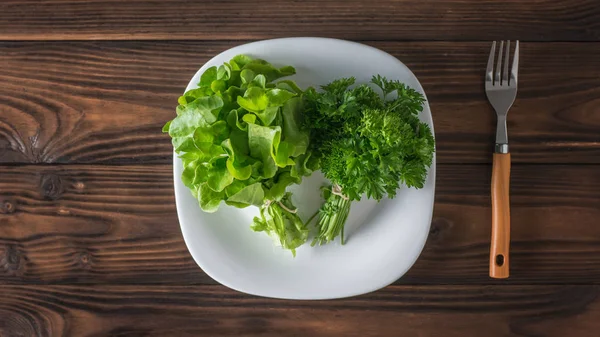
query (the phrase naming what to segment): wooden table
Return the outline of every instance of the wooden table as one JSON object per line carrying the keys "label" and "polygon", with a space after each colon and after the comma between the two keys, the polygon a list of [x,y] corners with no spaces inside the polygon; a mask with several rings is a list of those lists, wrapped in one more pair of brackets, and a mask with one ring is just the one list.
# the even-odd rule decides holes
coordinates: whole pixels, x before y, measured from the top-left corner
{"label": "wooden table", "polygon": [[[600,332],[600,2],[596,0],[380,1],[184,1],[2,0],[0,8],[0,336],[494,336],[598,336]],[[246,41],[287,36],[325,36],[360,41],[394,54],[414,71],[428,94],[436,128],[438,169],[435,211],[430,236],[419,260],[406,276],[381,291],[349,299],[311,302],[264,299],[235,292],[216,283],[197,267],[182,240],[174,203],[170,140],[159,131],[164,122],[173,117],[176,100],[197,68],[215,54]],[[489,192],[495,116],[483,92],[483,77],[490,44],[493,39],[521,39],[520,91],[508,118],[512,155],[512,275],[507,281],[487,278],[491,215]]]}

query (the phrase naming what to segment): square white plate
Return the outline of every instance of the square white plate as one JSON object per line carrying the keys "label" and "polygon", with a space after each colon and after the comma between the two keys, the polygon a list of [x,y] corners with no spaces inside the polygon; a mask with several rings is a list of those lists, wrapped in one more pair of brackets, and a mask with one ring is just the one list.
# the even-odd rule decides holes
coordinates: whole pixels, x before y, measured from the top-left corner
{"label": "square white plate", "polygon": [[[435,157],[424,188],[419,190],[402,188],[394,199],[385,199],[378,203],[365,198],[353,203],[346,229],[347,243],[343,246],[337,241],[324,246],[310,247],[311,239],[297,250],[297,255],[294,259],[291,253],[276,246],[266,234],[253,232],[249,227],[252,219],[259,211],[253,207],[239,209],[222,204],[216,213],[203,213],[195,199],[181,181],[182,163],[174,154],[174,179],[177,209],[182,231],[187,246],[196,263],[210,276],[222,284],[238,291],[268,297],[292,299],[329,299],[357,295],[376,290],[390,284],[406,273],[419,256],[428,235],[433,210],[435,179]],[[348,41],[320,38],[286,38],[251,43],[232,48],[218,55],[202,66],[190,82],[186,91],[196,87],[201,74],[210,66],[218,66],[240,53],[264,59],[277,66],[290,65],[296,68],[297,75],[288,78],[295,80],[301,88],[325,84],[337,78],[354,76],[358,84],[369,82],[373,75],[380,74],[390,79],[397,79],[424,94],[422,87],[411,71],[396,58],[376,48]],[[294,193],[293,202],[298,207],[300,216],[305,220],[319,208],[321,201],[319,188],[325,181],[320,173],[304,179],[303,183],[290,189]],[[429,104],[425,103],[424,110],[419,117],[433,128]]]}

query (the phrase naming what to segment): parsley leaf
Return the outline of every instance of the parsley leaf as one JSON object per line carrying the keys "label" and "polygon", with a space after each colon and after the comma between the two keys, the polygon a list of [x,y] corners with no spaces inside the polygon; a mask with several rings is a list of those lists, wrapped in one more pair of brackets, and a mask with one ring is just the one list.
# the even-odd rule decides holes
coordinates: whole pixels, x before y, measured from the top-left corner
{"label": "parsley leaf", "polygon": [[400,82],[377,75],[370,81],[381,90],[383,98],[373,88],[365,84],[350,88],[355,82],[354,78],[339,79],[321,87],[322,92],[318,92],[314,89],[307,90],[305,96],[305,125],[311,129],[311,137],[310,149],[320,162],[321,169],[326,177],[332,182],[332,186],[324,190],[325,203],[320,211],[318,223],[319,233],[313,242],[322,244],[330,241],[342,233],[350,206],[350,201],[360,200],[363,195],[373,199],[380,200],[385,197],[393,198],[402,183],[408,187],[423,188],[428,170],[432,163],[434,150],[434,139],[429,126],[418,119],[418,115],[423,109],[424,98],[420,93]]}

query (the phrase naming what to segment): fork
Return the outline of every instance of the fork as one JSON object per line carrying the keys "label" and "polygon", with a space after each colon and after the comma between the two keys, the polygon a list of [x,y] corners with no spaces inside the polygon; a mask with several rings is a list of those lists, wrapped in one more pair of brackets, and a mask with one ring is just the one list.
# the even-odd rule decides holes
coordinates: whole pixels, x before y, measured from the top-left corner
{"label": "fork", "polygon": [[510,41],[506,41],[506,48],[504,48],[505,43],[501,40],[495,70],[494,65],[496,50],[496,41],[494,41],[491,48],[486,71],[485,82],[485,89],[488,100],[496,112],[497,118],[496,141],[493,162],[491,186],[492,208],[492,231],[490,251],[489,274],[491,278],[507,278],[509,274],[510,219],[510,207],[509,192],[511,163],[508,143],[506,119],[508,111],[514,102],[517,93],[519,50],[519,40],[516,43],[511,70],[509,75],[509,63]]}

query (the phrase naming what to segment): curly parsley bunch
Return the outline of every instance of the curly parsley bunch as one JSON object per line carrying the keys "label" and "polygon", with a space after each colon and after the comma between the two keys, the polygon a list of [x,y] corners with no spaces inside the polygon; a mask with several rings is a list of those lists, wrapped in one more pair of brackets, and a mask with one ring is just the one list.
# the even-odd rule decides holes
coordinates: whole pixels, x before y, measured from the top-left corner
{"label": "curly parsley bunch", "polygon": [[402,183],[408,187],[423,188],[428,170],[432,163],[435,144],[430,127],[419,120],[418,115],[423,109],[424,98],[422,94],[398,81],[392,81],[378,75],[373,77],[371,83],[381,90],[382,96],[367,84],[350,88],[355,82],[355,78],[342,78],[322,87],[322,92],[318,92],[312,87],[305,92],[305,125],[311,129],[310,138],[310,150],[319,159],[322,172],[332,182],[332,186],[326,187],[324,194],[326,201],[320,210],[318,224],[319,233],[313,242],[321,244],[329,242],[342,233],[343,244],[343,228],[349,212],[351,201],[360,200],[363,194],[369,198],[380,200],[386,196],[393,198]]}

